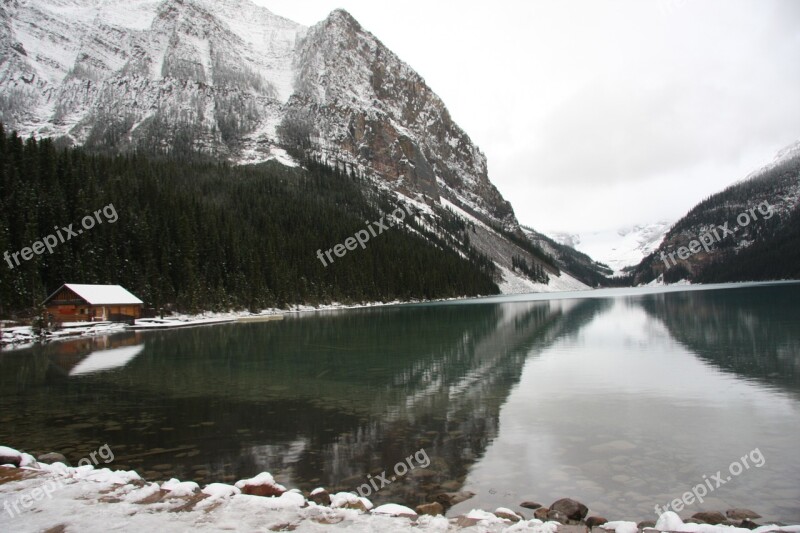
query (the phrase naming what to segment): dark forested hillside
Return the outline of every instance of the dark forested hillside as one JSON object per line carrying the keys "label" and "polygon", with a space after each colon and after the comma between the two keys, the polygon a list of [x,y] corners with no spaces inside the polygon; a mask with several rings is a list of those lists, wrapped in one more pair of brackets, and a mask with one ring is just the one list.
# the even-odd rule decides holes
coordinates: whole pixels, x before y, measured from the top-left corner
{"label": "dark forested hillside", "polygon": [[[657,251],[644,259],[633,271],[636,283],[647,283],[662,275],[665,282],[671,283],[684,279],[700,283],[800,279],[800,154],[790,152],[787,157],[757,173],[751,178],[733,185],[701,202],[673,226]],[[703,235],[710,244],[708,251],[704,247],[694,253],[686,254],[691,242],[700,240]],[[682,248],[685,258],[678,257]]]}
{"label": "dark forested hillside", "polygon": [[423,226],[411,217],[406,228],[391,228],[326,267],[317,259],[317,250],[328,250],[398,207],[390,197],[375,192],[357,178],[308,160],[304,169],[286,167],[276,163],[239,167],[216,163],[155,159],[136,154],[115,156],[92,155],[79,149],[57,149],[50,140],[25,139],[6,133],[0,125],[0,253],[14,254],[73,223],[76,231],[84,218],[109,205],[118,217],[113,223],[99,215],[95,226],[26,261],[17,256],[19,266],[5,258],[0,265],[0,316],[33,312],[48,294],[64,282],[122,284],[154,308],[172,305],[183,311],[242,309],[256,310],[298,303],[358,302],[418,298],[430,298],[497,293],[491,261],[468,249],[462,250],[469,260],[436,239],[436,219],[430,217]]}
{"label": "dark forested hillside", "polygon": [[591,287],[625,286],[629,285],[631,280],[627,278],[612,278],[613,271],[606,265],[595,260],[574,248],[559,243],[532,228],[523,225],[521,227],[530,241],[540,250],[552,257],[555,264],[583,283]]}

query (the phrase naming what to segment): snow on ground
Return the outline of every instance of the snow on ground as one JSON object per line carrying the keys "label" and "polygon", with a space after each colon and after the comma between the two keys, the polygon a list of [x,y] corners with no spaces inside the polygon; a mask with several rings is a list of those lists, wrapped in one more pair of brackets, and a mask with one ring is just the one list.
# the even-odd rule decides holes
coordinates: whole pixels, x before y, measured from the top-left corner
{"label": "snow on ground", "polygon": [[654,287],[677,286],[688,286],[693,284],[690,281],[685,279],[677,281],[678,282],[668,284],[664,282],[664,278],[663,274],[646,284],[642,284],[638,287]]}
{"label": "snow on ground", "polygon": [[[82,337],[88,337],[112,334],[124,331],[126,327],[125,324],[106,322],[96,323],[65,324],[63,329],[57,330],[50,333],[46,336],[47,341],[60,340],[67,340]],[[3,328],[0,338],[0,347],[7,349],[13,348],[18,349],[29,347],[38,340],[30,326],[15,326],[17,327]]]}
{"label": "snow on ground", "polygon": [[[549,275],[551,281],[547,284],[537,283],[515,273],[509,269],[498,264],[498,267],[502,273],[503,281],[498,285],[502,294],[520,294],[540,292],[557,292],[566,291],[589,290],[589,286],[577,280],[565,272],[561,272],[561,276]],[[442,197],[441,203],[444,208],[448,208],[462,218],[484,228],[488,231],[494,233],[493,229],[478,219]]]}
{"label": "snow on ground", "polygon": [[[49,530],[90,532],[121,531],[156,531],[163,533],[194,531],[265,531],[269,530],[383,532],[424,531],[456,531],[455,521],[442,517],[416,516],[412,509],[391,503],[380,507],[371,513],[361,510],[320,506],[307,500],[299,491],[293,490],[276,497],[262,497],[243,494],[234,486],[216,483],[200,489],[197,484],[173,479],[162,484],[145,482],[136,473],[93,468],[92,464],[72,469],[60,463],[48,465],[33,462],[29,467],[0,466],[0,530],[23,533]],[[552,533],[556,525],[533,520],[512,525],[490,513],[476,515],[480,531],[532,531],[540,533]],[[351,494],[352,498],[334,495],[345,504],[351,500],[361,502],[366,500]],[[1,448],[10,457],[21,456],[16,450]],[[373,505],[367,499],[366,509]]]}
{"label": "snow on ground", "polygon": [[[44,341],[48,342],[113,334],[123,332],[130,329],[153,330],[215,325],[240,321],[256,321],[260,319],[279,318],[292,314],[327,312],[443,301],[452,301],[473,298],[466,295],[460,297],[448,298],[436,300],[420,300],[381,302],[373,302],[362,304],[343,304],[338,302],[316,306],[297,304],[286,309],[270,308],[255,314],[247,311],[207,312],[197,315],[178,314],[166,318],[138,319],[132,329],[126,324],[109,322],[62,324],[63,328],[47,334]],[[503,267],[499,267],[503,273],[504,281],[499,284],[501,294],[550,293],[554,292],[591,290],[588,286],[562,272],[560,276],[550,275],[550,284],[535,283]],[[28,349],[41,340],[34,335],[31,326],[3,327],[0,339],[0,348],[5,351]],[[94,372],[122,366],[134,358],[136,354],[131,355],[130,349],[120,349],[97,353],[97,355],[106,354],[112,358],[102,357],[87,367],[87,372]]]}
{"label": "snow on ground", "polygon": [[203,316],[185,317],[171,317],[162,319],[158,318],[153,318],[137,319],[133,326],[129,326],[128,329],[169,329],[194,326],[211,325],[235,321],[237,317],[227,317],[223,316],[217,317],[209,317]]}
{"label": "snow on ground", "polygon": [[637,265],[645,257],[657,249],[672,225],[667,222],[640,225],[614,230],[590,232],[575,234],[552,232],[546,233],[558,242],[572,247],[607,265],[619,274],[624,267]]}
{"label": "snow on ground", "polygon": [[[345,304],[334,302],[330,304],[315,306],[299,304],[291,306],[287,309],[269,308],[255,314],[247,311],[207,312],[197,315],[179,314],[164,318],[138,319],[132,329],[152,330],[224,324],[239,321],[243,322],[265,320],[272,318],[278,319],[291,314],[314,313],[429,302],[431,300],[416,300],[404,301],[396,300],[389,302],[372,302],[361,304]],[[119,333],[131,329],[127,324],[103,322],[101,323],[68,323],[62,324],[63,329],[56,330],[46,335],[45,342],[73,339]],[[41,340],[34,335],[31,326],[15,326],[13,327],[3,327],[0,342],[1,350],[19,350],[29,348]],[[450,301],[469,298],[465,295],[459,298],[448,298],[435,301]]]}
{"label": "snow on ground", "polygon": [[489,231],[494,232],[494,230],[483,222],[469,213],[459,207],[451,202],[444,198],[441,198],[441,204],[443,208],[452,210],[456,214],[460,217],[473,223],[477,226],[480,226],[484,228]]}
{"label": "snow on ground", "polygon": [[546,284],[534,282],[524,277],[520,276],[507,268],[497,265],[501,271],[504,281],[498,284],[501,294],[517,294],[570,291],[579,291],[590,290],[591,288],[562,271],[560,277],[549,273],[550,283]]}
{"label": "snow on ground", "polygon": [[777,152],[772,161],[759,169],[751,173],[737,183],[742,183],[762,175],[773,169],[779,165],[788,161],[796,157],[800,157],[800,140],[792,143],[786,146]]}
{"label": "snow on ground", "polygon": [[270,147],[270,154],[266,161],[274,160],[285,166],[295,168],[300,165],[283,149],[275,147]]}
{"label": "snow on ground", "polygon": [[372,510],[372,513],[377,515],[400,516],[416,516],[415,511],[405,506],[400,505],[396,504],[384,504]]}
{"label": "snow on ground", "polygon": [[[244,494],[235,486],[215,482],[201,489],[197,484],[172,479],[162,484],[146,482],[135,472],[115,471],[90,465],[73,468],[57,463],[50,465],[36,463],[30,456],[1,446],[0,454],[16,461],[25,456],[27,467],[0,466],[0,530],[17,532],[64,531],[98,532],[115,531],[156,531],[163,533],[194,531],[271,531],[286,530],[320,532],[342,531],[365,532],[432,532],[461,531],[558,533],[558,522],[544,523],[535,519],[512,522],[480,509],[473,509],[463,518],[416,516],[413,510],[401,505],[389,504],[365,512],[372,504],[354,509],[343,506],[365,502],[355,494],[341,493],[332,496],[341,506],[324,507],[309,501],[296,489],[275,497],[263,497]],[[656,525],[664,530],[688,533],[751,533],[747,528],[684,523],[676,513],[664,512]],[[619,521],[607,523],[606,530],[618,533],[632,533],[636,523]],[[777,531],[800,533],[800,526],[764,525],[752,531],[759,533]]]}

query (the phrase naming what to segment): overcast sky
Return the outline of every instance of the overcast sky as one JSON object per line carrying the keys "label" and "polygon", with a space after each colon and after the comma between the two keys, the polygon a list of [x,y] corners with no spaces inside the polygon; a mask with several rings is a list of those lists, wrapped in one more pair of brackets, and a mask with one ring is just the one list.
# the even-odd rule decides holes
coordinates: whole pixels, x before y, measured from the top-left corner
{"label": "overcast sky", "polygon": [[407,0],[398,3],[369,0],[255,0],[276,13],[310,26],[338,7],[343,7],[425,78],[430,87],[442,97],[454,118],[488,156],[490,179],[513,205],[519,221],[544,231],[589,232],[663,220],[674,222],[703,198],[740,179],[771,159],[779,148],[800,139],[800,0],[651,0],[613,1],[497,0],[493,1]]}

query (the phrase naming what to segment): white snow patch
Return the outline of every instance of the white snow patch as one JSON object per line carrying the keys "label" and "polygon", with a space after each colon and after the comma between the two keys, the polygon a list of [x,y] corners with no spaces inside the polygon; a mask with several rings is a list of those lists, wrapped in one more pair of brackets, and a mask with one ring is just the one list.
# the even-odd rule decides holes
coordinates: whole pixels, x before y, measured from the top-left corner
{"label": "white snow patch", "polygon": [[268,156],[267,161],[273,160],[285,166],[295,168],[300,165],[283,149],[275,147],[271,147],[270,151],[270,155]]}
{"label": "white snow patch", "polygon": [[532,281],[515,273],[508,268],[498,265],[503,277],[503,281],[498,284],[502,294],[520,294],[550,292],[575,291],[579,291],[590,290],[590,287],[562,271],[560,275],[548,274],[550,279],[549,283],[545,284]]}
{"label": "white snow patch", "polygon": [[283,492],[287,491],[286,487],[277,483],[271,474],[266,472],[263,472],[252,478],[238,481],[237,480],[235,487],[242,490],[246,485],[257,486],[268,486]]}
{"label": "white snow patch", "polygon": [[503,522],[503,520],[492,513],[478,509],[472,509],[466,516],[467,518],[476,520],[494,522]]}
{"label": "white snow patch", "polygon": [[165,490],[170,492],[172,496],[189,496],[200,490],[200,488],[198,484],[194,482],[181,482],[177,479],[173,478],[161,485],[161,489]]}
{"label": "white snow patch", "polygon": [[639,530],[637,524],[638,523],[626,521],[613,521],[603,524],[601,527],[606,530],[612,530],[618,533],[638,533]]}
{"label": "white snow patch", "polygon": [[380,514],[392,516],[417,516],[416,512],[408,507],[396,504],[384,504],[372,510],[372,514]]}
{"label": "white snow patch", "polygon": [[663,241],[672,224],[665,221],[655,223],[639,225],[613,230],[577,233],[549,232],[545,233],[557,242],[574,248],[588,255],[594,260],[606,264],[618,275],[622,273],[622,268],[638,265],[642,259],[657,249]]}
{"label": "white snow patch", "polygon": [[210,499],[226,499],[236,495],[241,494],[241,490],[235,486],[219,483],[212,483],[202,489],[203,493],[210,496]]}
{"label": "white snow patch", "polygon": [[[166,533],[236,531],[261,531],[288,524],[296,525],[298,531],[320,531],[334,529],[359,533],[371,531],[396,532],[443,532],[451,530],[452,525],[446,517],[421,516],[414,522],[398,516],[416,514],[407,507],[393,504],[383,505],[368,515],[357,510],[323,507],[308,502],[295,488],[275,499],[241,494],[235,486],[220,484],[210,484],[201,491],[210,497],[193,504],[195,483],[173,479],[160,486],[156,483],[142,484],[141,478],[134,472],[99,470],[90,465],[74,468],[54,463],[50,465],[31,465],[32,476],[0,484],[0,508],[12,507],[23,494],[31,495],[33,503],[16,514],[0,513],[0,530],[24,533],[48,530],[59,524],[67,531],[97,532],[120,528],[129,531],[156,531]],[[557,523],[532,520],[511,524],[486,511],[472,510],[467,516],[480,521],[479,530],[490,532],[513,532],[556,533]],[[749,533],[749,530],[720,526],[685,524],[673,513],[665,513],[659,520],[659,525],[673,531],[691,533]],[[800,526],[767,525],[755,529],[754,533],[766,533],[779,530],[800,533]],[[372,504],[352,493],[338,493],[332,497],[339,503],[350,502]],[[618,533],[632,532],[628,522],[612,522],[606,526]],[[157,495],[161,489],[170,490],[169,498],[153,503],[143,503],[146,498]],[[14,458],[26,455],[10,448],[0,446],[0,453]],[[320,518],[340,522],[340,526],[327,526],[317,522]],[[36,493],[49,497],[36,497]]]}
{"label": "white snow patch", "polygon": [[502,507],[498,507],[494,512],[495,514],[500,513],[506,514],[519,517],[522,518],[519,514],[508,508]]}
{"label": "white snow patch", "polygon": [[350,505],[357,505],[360,501],[368,511],[374,507],[371,501],[366,498],[360,497],[353,493],[339,492],[331,496],[331,508],[341,508]]}
{"label": "white snow patch", "polygon": [[4,446],[0,446],[0,456],[21,459],[21,453],[14,449]]}

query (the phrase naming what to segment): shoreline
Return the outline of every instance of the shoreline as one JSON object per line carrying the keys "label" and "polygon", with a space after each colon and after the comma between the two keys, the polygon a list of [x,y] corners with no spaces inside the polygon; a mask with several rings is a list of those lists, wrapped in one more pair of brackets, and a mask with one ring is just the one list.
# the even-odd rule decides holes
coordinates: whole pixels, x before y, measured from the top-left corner
{"label": "shoreline", "polygon": [[[343,304],[336,302],[315,307],[299,303],[287,309],[269,308],[256,313],[244,311],[206,312],[194,315],[176,314],[164,318],[138,319],[142,321],[172,321],[176,324],[159,326],[155,325],[129,327],[125,324],[108,322],[92,323],[75,323],[52,332],[43,338],[35,337],[30,326],[7,326],[8,321],[0,321],[2,332],[0,339],[0,351],[10,352],[29,348],[40,344],[107,335],[129,331],[149,331],[217,325],[228,323],[253,323],[279,320],[294,315],[387,307],[432,304],[449,302],[458,305],[473,303],[511,303],[518,300],[507,299],[527,297],[524,301],[542,301],[587,298],[604,298],[618,296],[635,296],[641,290],[643,295],[654,293],[745,288],[749,286],[768,286],[800,283],[800,280],[774,280],[751,282],[735,282],[719,284],[682,284],[592,289],[577,291],[562,291],[458,297],[436,299],[383,302],[371,302],[363,304]],[[616,294],[609,292],[623,290],[625,294]]]}
{"label": "shoreline", "polygon": [[[69,323],[51,332],[42,338],[34,336],[31,326],[13,326],[3,325],[0,340],[0,352],[4,351],[8,352],[30,348],[37,345],[115,334],[127,331],[147,331],[168,330],[236,323],[257,323],[284,320],[287,316],[296,315],[408,305],[466,300],[470,297],[459,297],[446,299],[381,302],[373,302],[362,304],[346,304],[336,303],[321,305],[317,307],[299,304],[286,309],[271,308],[254,313],[244,311],[206,312],[192,315],[179,313],[162,318],[150,318],[138,319],[133,326],[122,323],[102,322],[88,323]],[[0,321],[0,324],[7,323],[13,321]]]}
{"label": "shoreline", "polygon": [[[726,514],[706,512],[707,523],[666,511],[655,521],[634,522],[627,520],[608,521],[602,517],[593,516],[582,503],[565,498],[551,504],[549,509],[533,502],[509,503],[513,507],[526,507],[525,513],[501,506],[490,512],[474,508],[467,513],[452,518],[445,515],[451,504],[470,500],[472,493],[444,493],[434,502],[412,508],[392,503],[375,506],[371,501],[352,492],[329,493],[322,487],[306,493],[280,485],[267,472],[231,484],[211,483],[202,487],[195,482],[172,479],[160,482],[145,481],[136,471],[112,470],[106,466],[115,459],[100,452],[105,464],[94,453],[79,462],[82,466],[70,467],[56,460],[64,456],[51,453],[37,459],[26,453],[0,445],[0,524],[18,531],[66,530],[103,531],[110,529],[138,530],[147,527],[166,532],[194,529],[216,531],[224,529],[245,530],[293,530],[325,531],[333,526],[351,531],[488,531],[532,531],[544,533],[654,533],[661,531],[688,533],[764,533],[773,532],[800,533],[800,526],[768,522],[762,525],[752,521],[758,515],[745,509],[729,509]],[[723,518],[724,523],[712,523]]]}

